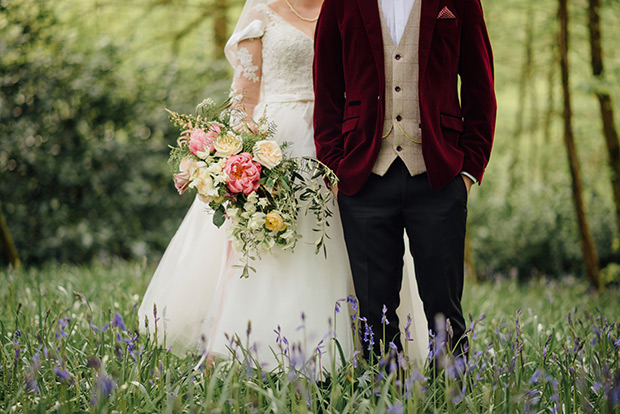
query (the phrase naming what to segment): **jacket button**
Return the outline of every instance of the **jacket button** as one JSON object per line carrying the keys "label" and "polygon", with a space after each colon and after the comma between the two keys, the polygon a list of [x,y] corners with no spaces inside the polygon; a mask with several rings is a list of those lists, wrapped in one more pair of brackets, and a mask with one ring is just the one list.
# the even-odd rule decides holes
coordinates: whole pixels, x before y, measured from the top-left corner
{"label": "jacket button", "polygon": [[396,86],[395,89],[396,92],[400,92],[401,90],[402,89],[398,86]]}
{"label": "jacket button", "polygon": [[401,56],[402,55],[399,54],[395,55],[395,59],[398,60],[402,59],[401,58]]}
{"label": "jacket button", "polygon": [[402,147],[400,145],[396,147],[396,149],[398,152],[402,151]]}
{"label": "jacket button", "polygon": [[397,114],[396,119],[398,122],[402,121],[402,116],[398,115]]}

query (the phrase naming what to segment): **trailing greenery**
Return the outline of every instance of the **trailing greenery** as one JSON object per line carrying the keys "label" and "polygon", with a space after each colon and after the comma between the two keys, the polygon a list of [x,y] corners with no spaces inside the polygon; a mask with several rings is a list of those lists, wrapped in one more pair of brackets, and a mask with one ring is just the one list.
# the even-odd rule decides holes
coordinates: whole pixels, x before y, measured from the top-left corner
{"label": "trailing greenery", "polygon": [[271,372],[261,372],[241,347],[237,350],[238,361],[218,361],[213,368],[193,370],[200,356],[192,353],[181,359],[168,352],[165,345],[137,334],[139,323],[136,310],[152,270],[138,263],[117,262],[90,266],[54,265],[1,273],[0,302],[0,413],[58,412],[63,413],[92,412],[150,413],[155,412],[309,412],[426,413],[551,412],[620,413],[620,294],[614,290],[598,295],[591,293],[586,284],[571,278],[522,284],[513,279],[500,279],[466,286],[464,309],[474,315],[469,328],[470,357],[466,364],[448,357],[438,346],[434,351],[443,370],[434,377],[423,364],[409,366],[403,371],[390,371],[391,360],[384,358],[370,366],[358,358],[345,362],[344,367],[327,372],[321,381],[315,382],[298,370],[291,369],[288,361]]}

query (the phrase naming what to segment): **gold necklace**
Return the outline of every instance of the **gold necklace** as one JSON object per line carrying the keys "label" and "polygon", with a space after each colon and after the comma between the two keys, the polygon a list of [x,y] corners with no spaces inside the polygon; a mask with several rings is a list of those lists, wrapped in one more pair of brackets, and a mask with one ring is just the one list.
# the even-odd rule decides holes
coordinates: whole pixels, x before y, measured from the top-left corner
{"label": "gold necklace", "polygon": [[292,5],[289,0],[285,0],[291,11],[300,19],[307,22],[313,22],[317,21],[319,16],[317,14],[317,17],[313,18],[306,18],[302,16],[296,11]]}

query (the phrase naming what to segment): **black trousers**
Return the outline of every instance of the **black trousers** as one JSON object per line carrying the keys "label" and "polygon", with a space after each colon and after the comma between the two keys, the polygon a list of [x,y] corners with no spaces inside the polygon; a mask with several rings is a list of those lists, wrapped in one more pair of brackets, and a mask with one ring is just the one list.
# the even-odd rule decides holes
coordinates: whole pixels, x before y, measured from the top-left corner
{"label": "black trousers", "polygon": [[[386,341],[393,341],[400,350],[402,346],[399,336],[399,323],[396,310],[400,302],[399,294],[403,277],[404,235],[405,230],[410,240],[410,248],[414,261],[418,288],[430,330],[436,331],[435,318],[440,313],[450,320],[453,331],[452,344],[456,344],[466,329],[461,306],[464,276],[464,245],[467,211],[467,189],[460,174],[440,190],[431,190],[426,173],[411,177],[402,160],[397,159],[384,176],[372,174],[362,189],[352,197],[339,193],[338,198],[347,248],[361,316],[366,318],[374,333],[374,352],[380,354],[379,341],[383,336],[382,317],[383,304],[387,307],[386,317],[389,322],[385,327]],[[461,355],[464,344],[464,337],[453,351]],[[368,358],[367,344],[363,344],[365,354]]]}

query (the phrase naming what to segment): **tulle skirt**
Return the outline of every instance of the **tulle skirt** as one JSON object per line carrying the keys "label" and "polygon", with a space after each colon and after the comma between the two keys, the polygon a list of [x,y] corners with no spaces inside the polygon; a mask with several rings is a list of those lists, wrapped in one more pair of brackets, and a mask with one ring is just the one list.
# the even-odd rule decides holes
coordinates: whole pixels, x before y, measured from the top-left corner
{"label": "tulle skirt", "polygon": [[[239,344],[267,369],[283,364],[301,365],[314,355],[324,369],[331,366],[334,351],[332,337],[338,341],[346,358],[352,357],[355,341],[351,329],[351,314],[345,298],[355,294],[337,204],[330,207],[334,215],[329,222],[327,255],[315,254],[314,217],[300,214],[297,229],[303,236],[293,252],[276,249],[250,264],[257,270],[246,279],[241,279],[240,254],[232,249],[224,228],[215,228],[207,205],[196,199],[164,254],[144,297],[138,314],[147,318],[151,335],[155,330],[153,304],[158,308],[158,336],[179,355],[190,349],[205,350],[210,354],[229,358],[232,352],[240,352]],[[265,115],[277,125],[276,140],[292,144],[287,151],[292,156],[315,156],[313,136],[311,126],[312,102],[263,103],[255,108],[255,116]],[[426,323],[414,276],[411,257],[407,256],[399,312],[403,330],[409,314],[413,320],[410,329],[412,341],[408,341],[409,354],[416,360],[425,357],[428,340]]]}

